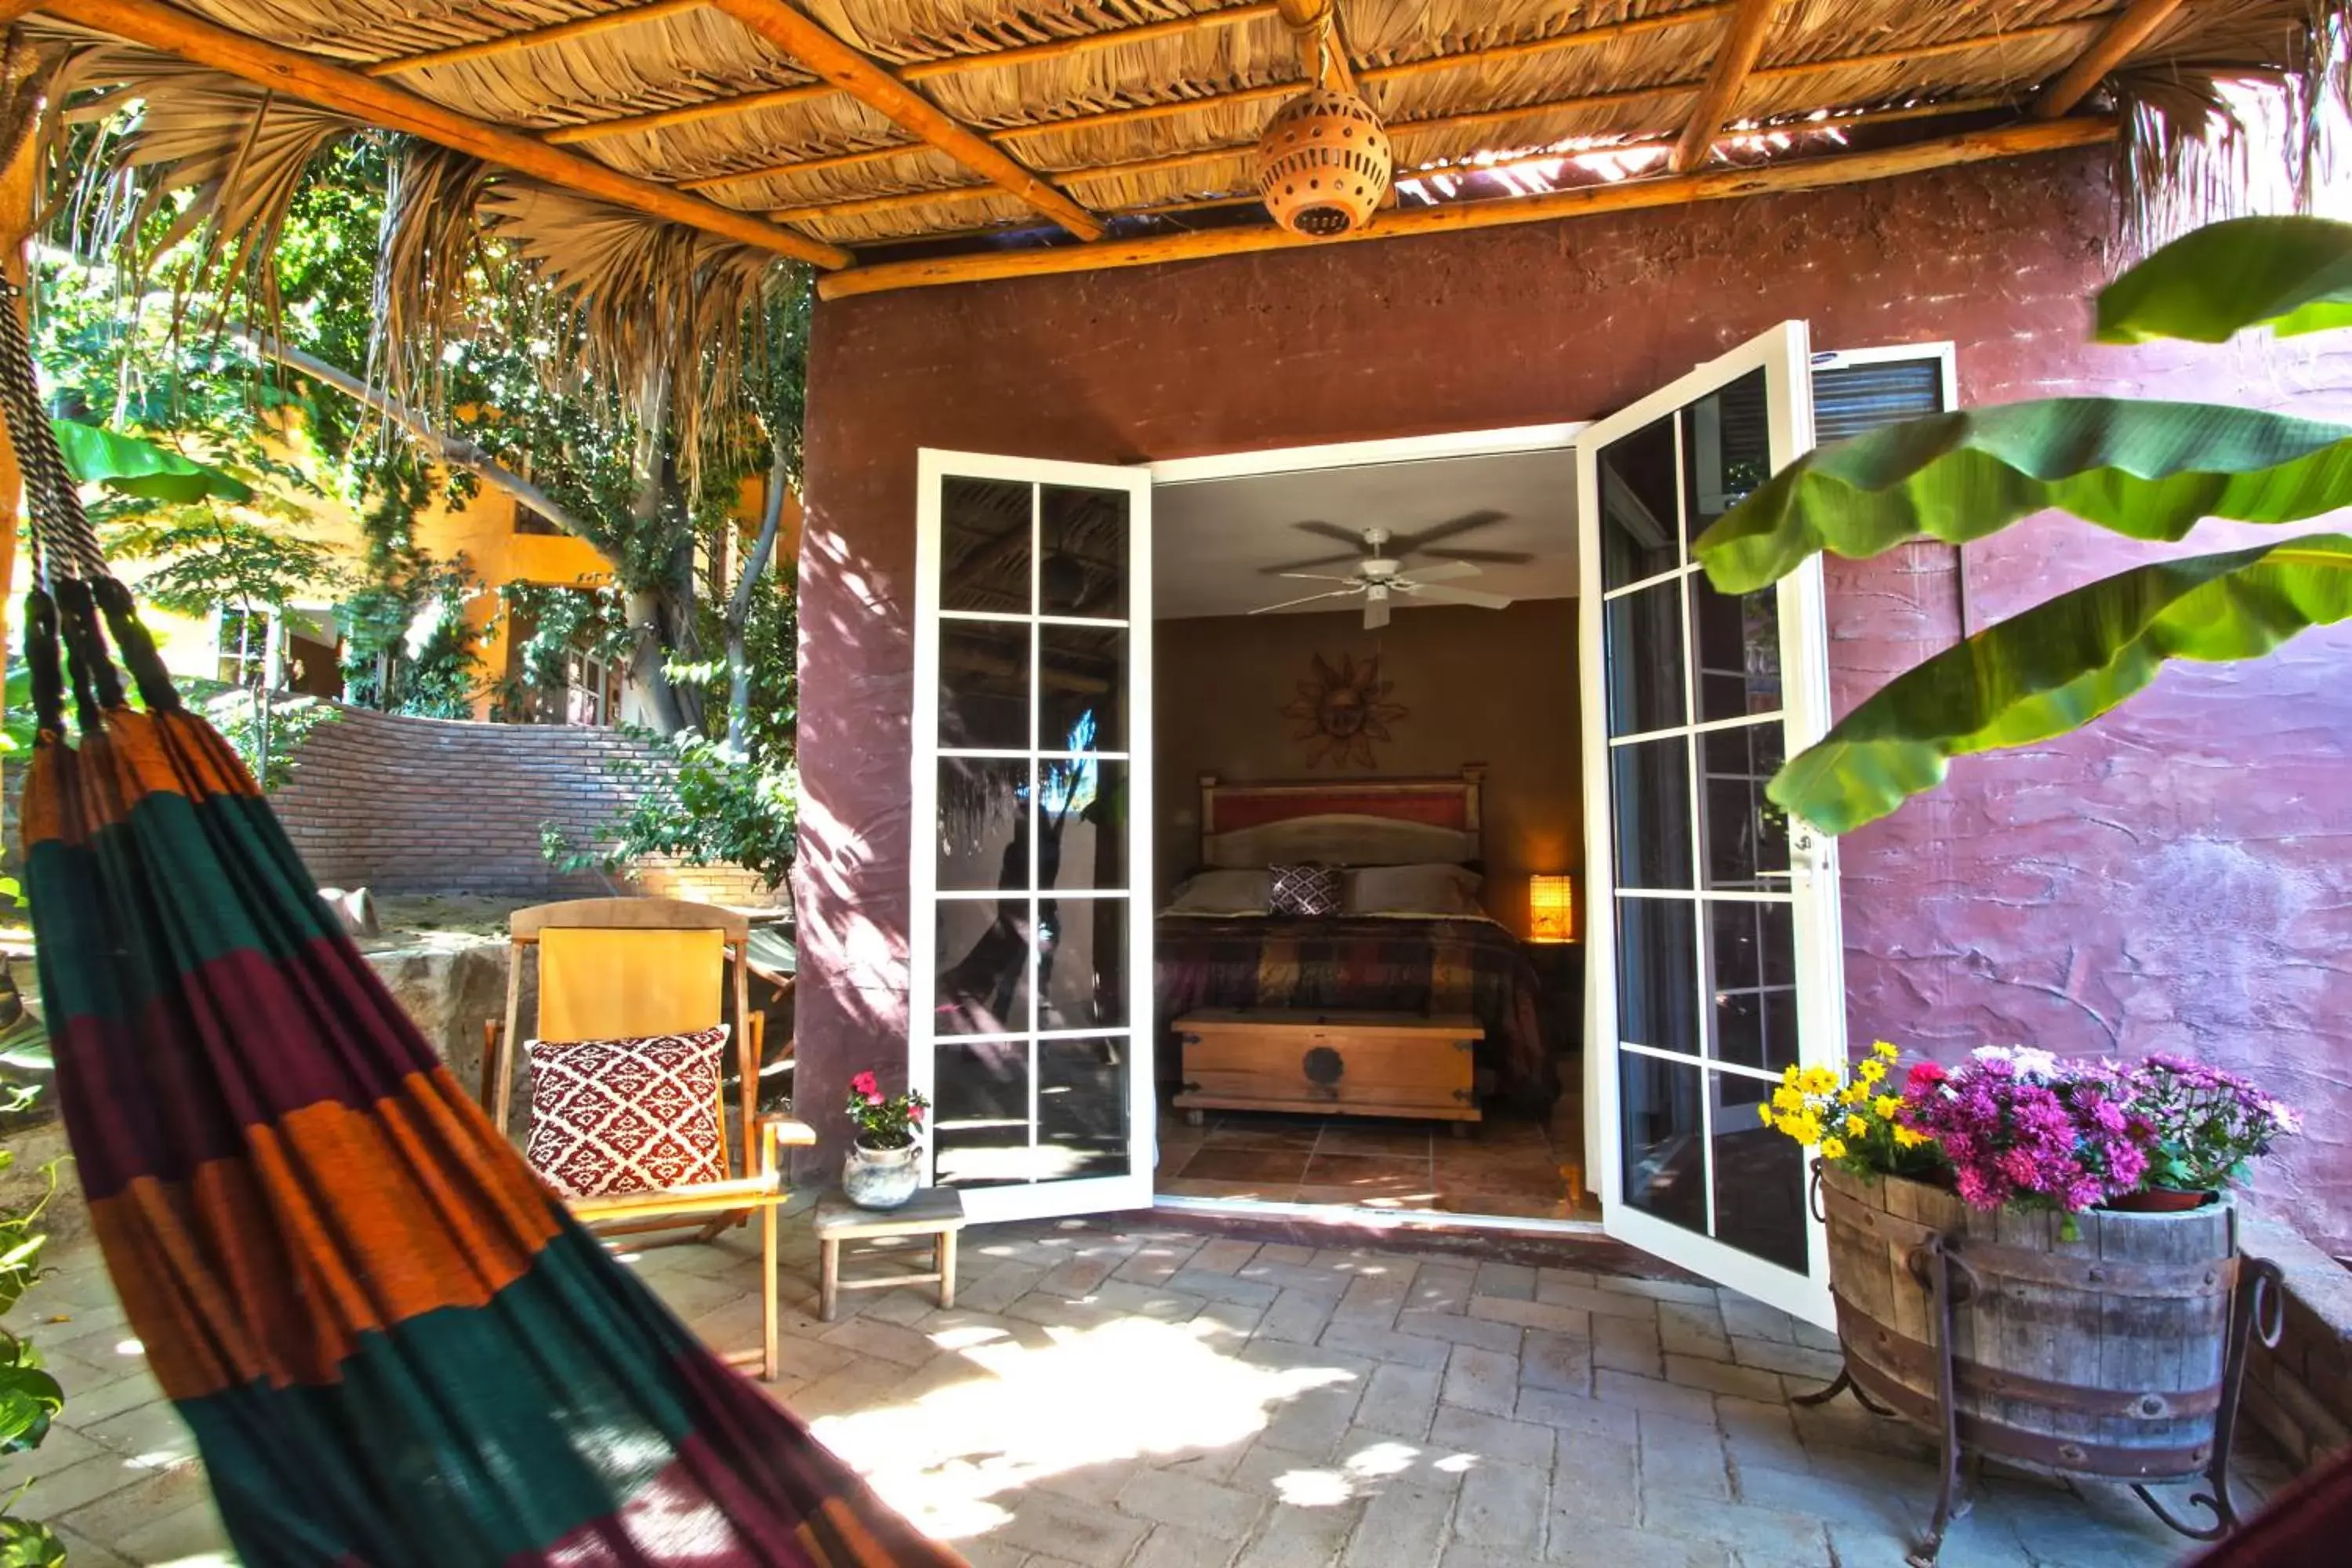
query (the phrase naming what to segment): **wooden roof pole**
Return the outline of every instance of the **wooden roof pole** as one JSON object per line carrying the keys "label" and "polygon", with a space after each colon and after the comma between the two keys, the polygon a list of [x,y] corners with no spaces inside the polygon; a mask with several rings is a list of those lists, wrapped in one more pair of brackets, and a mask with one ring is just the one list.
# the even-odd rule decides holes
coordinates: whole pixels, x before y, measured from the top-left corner
{"label": "wooden roof pole", "polygon": [[854,265],[850,253],[741,213],[628,175],[593,161],[552,148],[527,134],[471,119],[402,89],[300,53],[234,33],[154,0],[48,0],[42,9],[62,20],[121,37],[390,129],[407,132],[600,200],[834,269]]}
{"label": "wooden roof pole", "polygon": [[1867,151],[1586,186],[1546,195],[1448,204],[1381,214],[1368,227],[1334,238],[1306,239],[1269,224],[1134,239],[1110,239],[1091,246],[995,251],[869,265],[819,279],[818,295],[828,300],[889,289],[1092,270],[1304,247],[1339,245],[1544,221],[1601,213],[1821,188],[1973,163],[2105,143],[2117,135],[2113,119],[2078,117],[2023,123]]}
{"label": "wooden roof pole", "polygon": [[1687,173],[1704,163],[1759,58],[1767,34],[1779,8],[1780,0],[1739,0],[1719,45],[1706,82],[1684,128],[1669,164],[1675,174]]}
{"label": "wooden roof pole", "polygon": [[1302,72],[1308,83],[1322,85],[1328,80],[1352,96],[1358,89],[1340,33],[1335,0],[1277,0],[1279,14],[1297,41]]}
{"label": "wooden roof pole", "polygon": [[2097,87],[2101,80],[2177,11],[2183,0],[2137,0],[2109,22],[2106,27],[2044,92],[2032,107],[2035,115],[2053,120],[2069,112]]}
{"label": "wooden roof pole", "polygon": [[950,117],[896,77],[782,0],[713,0],[718,8],[814,72],[1049,217],[1083,240],[1098,239],[1105,231],[1101,222],[1055,187]]}
{"label": "wooden roof pole", "polygon": [[631,26],[703,8],[708,0],[651,0],[651,3],[408,57],[375,62],[362,68],[363,74],[377,78],[537,48]]}

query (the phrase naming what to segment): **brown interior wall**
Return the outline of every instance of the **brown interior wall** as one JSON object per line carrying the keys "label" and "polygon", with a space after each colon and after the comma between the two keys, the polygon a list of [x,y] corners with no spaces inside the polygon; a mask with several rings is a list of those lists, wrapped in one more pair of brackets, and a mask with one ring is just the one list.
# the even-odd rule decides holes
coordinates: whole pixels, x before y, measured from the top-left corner
{"label": "brown interior wall", "polygon": [[[2101,154],[2049,155],[1806,193],[1400,241],[864,297],[821,307],[813,346],[803,579],[803,938],[814,982],[801,1018],[803,1105],[823,1124],[856,1067],[900,1070],[905,1045],[908,748],[917,447],[1112,462],[1597,417],[1785,318],[1808,319],[1819,348],[1953,340],[1964,402],[2103,391],[2248,402],[2340,419],[2352,408],[2343,349],[2242,344],[2094,348],[2083,300],[2107,271],[2114,199]],[[2078,1053],[2184,1048],[2251,1068],[2310,1114],[2307,1132],[2263,1177],[2269,1201],[2309,1233],[2352,1245],[2352,830],[2350,632],[2314,633],[2257,665],[2179,670],[2087,735],[1959,765],[1948,787],[1844,842],[1843,883],[1850,1030],[1949,1051],[2020,1039]],[[1832,668],[1842,710],[1957,631],[1948,552],[1909,551],[1829,569]],[[1974,610],[1989,619],[2110,568],[2131,550],[2078,527],[2036,521],[1969,549]]]}
{"label": "brown interior wall", "polygon": [[[1156,630],[1155,732],[1160,898],[1198,862],[1199,774],[1209,771],[1237,782],[1328,777],[1397,777],[1454,773],[1466,763],[1486,763],[1486,908],[1496,919],[1525,933],[1528,877],[1533,872],[1580,871],[1582,849],[1575,601],[1524,602],[1500,611],[1440,606],[1399,612],[1383,631],[1365,632],[1360,612],[1197,618],[1159,622]],[[1328,760],[1309,768],[1309,747],[1282,713],[1318,654],[1336,665],[1341,656],[1379,657],[1391,700],[1407,711],[1389,727],[1394,740],[1373,746],[1377,768],[1339,770]]]}

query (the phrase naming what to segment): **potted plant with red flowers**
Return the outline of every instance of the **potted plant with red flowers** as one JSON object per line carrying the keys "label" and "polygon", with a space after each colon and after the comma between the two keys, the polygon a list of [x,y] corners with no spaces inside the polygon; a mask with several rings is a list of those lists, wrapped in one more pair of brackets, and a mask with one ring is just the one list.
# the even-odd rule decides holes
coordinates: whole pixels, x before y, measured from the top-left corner
{"label": "potted plant with red flowers", "polygon": [[2243,1180],[2250,1162],[2268,1153],[2277,1138],[2301,1131],[2298,1113],[2242,1076],[2192,1058],[2154,1053],[2125,1070],[2121,1077],[2130,1112],[2146,1128],[2147,1172],[2139,1190],[2110,1201],[2112,1207],[2140,1212],[2172,1212],[2200,1207],[2216,1200],[2223,1189]]}
{"label": "potted plant with red flowers", "polygon": [[919,1132],[929,1102],[918,1091],[885,1096],[874,1072],[858,1073],[851,1081],[846,1110],[856,1136],[845,1164],[843,1189],[851,1202],[865,1209],[886,1210],[903,1206],[920,1187],[922,1146]]}

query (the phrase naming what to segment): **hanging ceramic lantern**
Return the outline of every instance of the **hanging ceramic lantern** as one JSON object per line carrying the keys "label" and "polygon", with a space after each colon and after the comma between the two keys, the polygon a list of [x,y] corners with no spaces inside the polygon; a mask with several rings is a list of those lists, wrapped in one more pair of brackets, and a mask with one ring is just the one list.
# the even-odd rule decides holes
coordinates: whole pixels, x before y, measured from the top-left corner
{"label": "hanging ceramic lantern", "polygon": [[1392,171],[1392,152],[1386,132],[1371,109],[1355,95],[1317,85],[1284,104],[1268,124],[1256,148],[1259,194],[1270,214],[1283,226],[1307,237],[1335,237],[1364,227],[1388,193]]}

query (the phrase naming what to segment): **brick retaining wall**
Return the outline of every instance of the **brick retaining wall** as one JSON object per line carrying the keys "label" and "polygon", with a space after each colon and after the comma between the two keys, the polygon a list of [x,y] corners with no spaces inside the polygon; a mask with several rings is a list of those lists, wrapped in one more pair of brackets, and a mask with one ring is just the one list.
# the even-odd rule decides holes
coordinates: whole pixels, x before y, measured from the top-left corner
{"label": "brick retaining wall", "polygon": [[772,902],[749,872],[734,867],[687,868],[665,862],[643,865],[627,879],[560,871],[541,853],[541,824],[553,823],[575,844],[587,845],[630,801],[633,787],[610,771],[614,762],[653,754],[645,743],[611,730],[432,720],[339,707],[336,718],[311,730],[296,755],[291,780],[271,802],[315,878],[324,886],[366,887],[379,893],[587,896],[612,890],[624,879],[631,889],[735,904]]}

